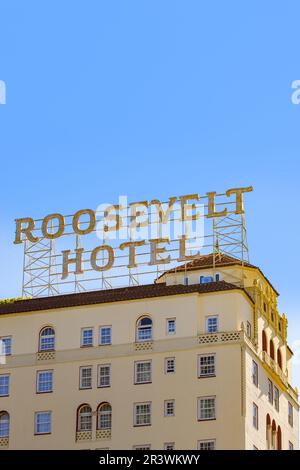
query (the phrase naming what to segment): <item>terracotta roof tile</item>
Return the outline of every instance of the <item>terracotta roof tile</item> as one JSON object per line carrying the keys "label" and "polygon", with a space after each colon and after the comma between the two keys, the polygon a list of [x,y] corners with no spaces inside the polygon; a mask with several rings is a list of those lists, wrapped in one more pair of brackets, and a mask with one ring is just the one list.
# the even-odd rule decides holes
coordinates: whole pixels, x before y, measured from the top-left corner
{"label": "terracotta roof tile", "polygon": [[224,281],[216,282],[202,284],[186,285],[167,285],[163,283],[144,285],[138,286],[95,291],[72,294],[45,297],[23,300],[19,300],[12,303],[0,304],[0,314],[6,314],[24,312],[31,312],[35,311],[80,306],[132,300],[152,298],[156,297],[177,295],[193,293],[200,293],[198,294],[234,290],[244,290],[233,284],[228,283]]}

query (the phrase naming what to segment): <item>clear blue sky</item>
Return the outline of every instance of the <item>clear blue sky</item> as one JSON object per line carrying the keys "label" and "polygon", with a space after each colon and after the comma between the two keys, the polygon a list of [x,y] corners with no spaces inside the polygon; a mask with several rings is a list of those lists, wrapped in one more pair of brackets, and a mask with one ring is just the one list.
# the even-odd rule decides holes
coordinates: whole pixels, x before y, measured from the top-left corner
{"label": "clear blue sky", "polygon": [[[261,267],[281,293],[280,310],[286,312],[289,320],[289,343],[300,340],[299,301],[299,195],[300,107],[291,103],[291,82],[300,78],[299,41],[300,4],[297,0],[281,2],[276,0],[226,1],[128,0],[124,1],[34,0],[0,0],[0,77],[7,85],[7,105],[0,105],[1,210],[0,219],[0,297],[21,295],[22,247],[13,246],[14,218],[25,216],[41,217],[51,212],[71,213],[86,207],[96,208],[103,201],[115,202],[120,194],[127,194],[131,201],[155,198],[163,200],[172,195],[214,190],[222,191],[230,187],[253,185],[256,192],[247,195],[247,218],[251,261]],[[300,364],[294,369],[300,385]]]}

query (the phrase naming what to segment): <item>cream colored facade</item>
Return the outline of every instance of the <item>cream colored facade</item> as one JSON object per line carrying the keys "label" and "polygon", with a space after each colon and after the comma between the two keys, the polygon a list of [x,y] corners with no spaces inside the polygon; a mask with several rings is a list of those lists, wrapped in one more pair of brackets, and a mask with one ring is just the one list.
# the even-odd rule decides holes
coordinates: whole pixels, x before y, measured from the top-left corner
{"label": "cream colored facade", "polygon": [[[218,449],[237,449],[298,448],[298,396],[291,384],[291,352],[286,343],[287,321],[277,311],[276,292],[260,270],[220,259],[219,265],[213,268],[207,257],[207,266],[193,266],[184,272],[167,273],[152,286],[142,286],[106,292],[30,300],[0,306],[0,339],[11,337],[11,355],[2,357],[0,365],[0,377],[9,376],[9,396],[0,396],[0,418],[9,414],[9,433],[5,431],[4,418],[0,429],[0,449],[131,449],[136,446],[164,449],[168,446],[177,449],[193,449],[211,447]],[[55,332],[55,351],[39,351],[39,336],[45,327],[51,327]],[[37,371],[52,371],[52,392],[37,393]],[[138,341],[137,330],[138,320],[145,317],[152,320],[151,340]],[[136,362],[150,361],[146,383],[136,383]],[[110,365],[110,386],[99,387],[98,377],[99,365]],[[92,367],[90,389],[80,389],[80,367]],[[111,327],[111,344],[99,345],[99,327]],[[82,328],[93,329],[93,347],[82,347]],[[37,416],[38,412],[52,412],[42,417],[51,421],[39,430],[48,432],[37,434]],[[99,404],[108,403],[111,407],[111,427],[107,415],[101,423]],[[139,418],[135,404],[150,404],[145,417]],[[199,284],[200,276],[214,276],[217,272],[219,281]],[[166,358],[174,358],[175,372],[166,372]],[[79,412],[81,405],[88,405],[91,410],[82,421]],[[253,361],[257,364],[258,384],[253,377]],[[258,407],[257,426],[253,416],[254,405]],[[168,335],[169,319],[175,320],[176,330],[174,334],[174,321]],[[137,426],[137,419],[144,419],[148,424]],[[272,386],[273,404],[269,400],[270,382]],[[175,415],[165,416],[168,405]],[[275,398],[277,388],[279,395],[279,411]],[[211,369],[205,367],[208,361],[213,361]],[[263,330],[266,340],[263,345]]]}

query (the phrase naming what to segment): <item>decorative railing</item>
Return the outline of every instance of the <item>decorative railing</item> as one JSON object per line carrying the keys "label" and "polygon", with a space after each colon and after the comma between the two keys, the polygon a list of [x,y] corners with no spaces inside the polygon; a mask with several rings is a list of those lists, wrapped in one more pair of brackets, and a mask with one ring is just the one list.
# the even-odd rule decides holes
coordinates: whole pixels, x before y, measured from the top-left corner
{"label": "decorative railing", "polygon": [[226,332],[210,333],[202,334],[198,335],[198,340],[199,344],[223,343],[230,342],[237,342],[241,341],[243,333],[242,331],[232,331],[230,332]]}
{"label": "decorative railing", "polygon": [[135,351],[148,351],[153,349],[153,341],[146,341],[144,342],[136,342],[135,345]]}
{"label": "decorative railing", "polygon": [[96,439],[99,440],[110,440],[111,438],[111,429],[105,429],[101,430],[97,430],[96,433]]}
{"label": "decorative railing", "polygon": [[9,445],[9,438],[7,437],[3,437],[1,438],[0,439],[0,448],[7,448]]}
{"label": "decorative railing", "polygon": [[38,352],[37,355],[37,360],[39,361],[50,360],[54,360],[55,358],[55,351],[44,351],[42,352]]}
{"label": "decorative railing", "polygon": [[266,364],[275,374],[279,376],[280,379],[287,388],[288,386],[288,379],[286,375],[281,369],[274,359],[272,359],[266,351],[263,351],[263,360]]}
{"label": "decorative railing", "polygon": [[83,441],[92,440],[92,431],[78,431],[76,434],[76,441]]}

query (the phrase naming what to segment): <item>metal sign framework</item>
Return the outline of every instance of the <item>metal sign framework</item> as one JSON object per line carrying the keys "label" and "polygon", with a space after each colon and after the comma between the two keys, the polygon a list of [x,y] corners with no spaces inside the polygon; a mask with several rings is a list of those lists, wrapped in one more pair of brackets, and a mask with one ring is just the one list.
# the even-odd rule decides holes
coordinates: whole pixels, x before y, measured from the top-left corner
{"label": "metal sign framework", "polygon": [[[170,255],[172,259],[171,263],[154,266],[149,266],[148,259],[150,253],[147,245],[137,252],[138,266],[134,268],[127,268],[128,260],[126,254],[115,246],[116,254],[116,266],[108,271],[96,272],[89,267],[87,256],[92,252],[86,241],[88,237],[77,235],[71,231],[61,238],[73,240],[73,249],[85,246],[84,273],[80,275],[71,273],[67,280],[61,280],[62,255],[57,253],[57,244],[61,241],[42,238],[33,243],[27,239],[24,242],[24,253],[22,297],[41,297],[103,289],[107,289],[151,283],[164,272],[179,265],[189,263],[177,263],[175,255],[177,248],[178,237],[172,239],[163,256]],[[213,253],[214,270],[219,253],[226,254],[239,259],[242,264],[249,261],[249,255],[245,214],[235,214],[235,202],[224,194],[216,194],[216,211],[222,211],[225,207],[229,208],[227,214],[221,217],[215,217],[211,219],[204,218],[205,229],[203,234],[199,234],[193,245],[193,249],[199,249],[201,254]],[[180,214],[172,213],[171,222],[178,222]],[[207,210],[208,204],[207,196],[201,196],[205,210]],[[66,226],[70,227],[72,215],[65,216]],[[97,239],[97,243],[105,243],[105,240]],[[41,218],[35,221],[41,223]],[[244,281],[240,278],[239,283]]]}

